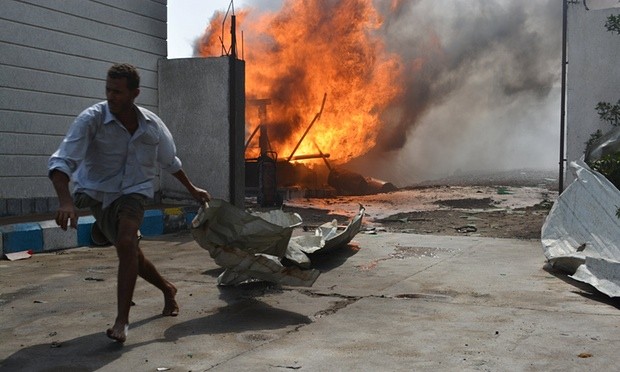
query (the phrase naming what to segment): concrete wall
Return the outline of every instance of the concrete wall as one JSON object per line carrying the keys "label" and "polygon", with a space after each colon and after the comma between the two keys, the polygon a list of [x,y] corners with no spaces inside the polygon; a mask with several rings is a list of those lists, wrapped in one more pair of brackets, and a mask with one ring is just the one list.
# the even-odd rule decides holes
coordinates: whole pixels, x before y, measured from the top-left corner
{"label": "concrete wall", "polygon": [[[607,132],[611,129],[610,125],[601,121],[595,109],[597,103],[603,101],[615,104],[620,98],[620,91],[618,87],[620,83],[620,35],[609,32],[604,26],[609,14],[620,14],[620,9],[600,10],[586,10],[582,1],[568,3],[567,36],[567,96],[566,127],[566,154],[567,164],[578,159],[584,154],[585,144],[597,129]],[[569,170],[566,174],[566,187],[574,178]]]}
{"label": "concrete wall", "polygon": [[55,194],[47,177],[46,165],[49,156],[57,147],[75,116],[88,106],[105,98],[105,74],[111,63],[128,62],[137,66],[142,76],[142,88],[137,103],[158,113],[158,90],[157,63],[167,55],[167,15],[166,0],[110,0],[102,1],[80,0],[2,0],[0,20],[0,216],[40,213],[55,209]]}
{"label": "concrete wall", "polygon": [[[234,80],[237,87],[231,87],[231,66],[229,57],[218,58],[200,58],[161,60],[159,73],[160,115],[174,136],[178,154],[183,162],[184,170],[197,186],[205,188],[215,197],[229,201],[238,206],[244,206],[244,149],[245,127],[244,61],[236,61]],[[170,175],[164,174],[162,178],[162,197],[163,201],[188,198],[188,194],[183,186]],[[231,95],[235,97],[234,105],[231,107]]]}

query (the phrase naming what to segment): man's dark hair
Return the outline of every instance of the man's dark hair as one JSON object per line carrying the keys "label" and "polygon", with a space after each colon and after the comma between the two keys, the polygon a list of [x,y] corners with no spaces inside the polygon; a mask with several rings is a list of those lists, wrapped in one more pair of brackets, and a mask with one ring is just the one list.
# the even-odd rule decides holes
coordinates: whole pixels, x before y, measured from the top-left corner
{"label": "man's dark hair", "polygon": [[139,88],[140,82],[140,77],[137,70],[133,65],[124,63],[120,64],[115,64],[108,70],[107,77],[115,79],[123,78],[127,78],[127,87],[131,90]]}

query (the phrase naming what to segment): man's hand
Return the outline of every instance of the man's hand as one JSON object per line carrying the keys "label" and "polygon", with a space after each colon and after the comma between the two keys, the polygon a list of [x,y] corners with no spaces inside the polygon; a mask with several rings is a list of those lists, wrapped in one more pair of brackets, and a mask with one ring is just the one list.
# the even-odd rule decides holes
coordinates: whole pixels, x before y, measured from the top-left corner
{"label": "man's hand", "polygon": [[194,188],[192,192],[191,193],[192,196],[202,204],[207,202],[211,200],[211,195],[205,190],[198,188]]}
{"label": "man's hand", "polygon": [[183,184],[193,197],[202,204],[203,204],[211,200],[211,195],[207,191],[200,188],[194,186],[194,185],[189,179],[182,168],[176,172],[171,174],[176,178]]}
{"label": "man's hand", "polygon": [[76,229],[77,227],[78,218],[76,210],[73,203],[66,203],[65,205],[61,205],[58,210],[56,214],[56,219],[55,217],[56,222],[62,229],[66,231],[69,226],[72,228]]}
{"label": "man's hand", "polygon": [[50,175],[50,177],[59,200],[59,207],[55,217],[56,222],[62,229],[66,231],[69,223],[69,226],[75,229],[77,228],[77,214],[69,188],[69,176],[58,170],[53,170]]}

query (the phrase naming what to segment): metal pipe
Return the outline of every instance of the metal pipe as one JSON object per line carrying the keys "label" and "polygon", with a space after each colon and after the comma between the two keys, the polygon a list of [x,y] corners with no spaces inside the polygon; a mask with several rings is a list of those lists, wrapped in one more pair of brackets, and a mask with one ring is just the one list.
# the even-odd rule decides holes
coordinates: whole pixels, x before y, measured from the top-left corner
{"label": "metal pipe", "polygon": [[563,0],[563,17],[562,40],[562,58],[561,93],[560,131],[560,148],[559,171],[558,194],[562,193],[564,189],[564,174],[565,152],[565,137],[566,115],[566,80],[567,52],[566,48],[567,44],[567,16],[568,0]]}
{"label": "metal pipe", "polygon": [[231,17],[231,48],[230,52],[233,59],[236,59],[237,57],[236,27],[236,16],[233,12],[233,14]]}
{"label": "metal pipe", "polygon": [[260,129],[261,125],[260,123],[254,130],[250,136],[249,137],[245,145],[245,150],[246,152],[251,141],[258,131]]}
{"label": "metal pipe", "polygon": [[[267,152],[271,151],[271,147],[270,142],[268,137],[267,126],[267,105],[271,104],[271,99],[252,99],[247,101],[249,105],[257,106],[259,118],[260,122],[257,128],[260,132],[259,133],[259,144],[261,155]],[[245,149],[249,144],[249,139],[247,144]]]}
{"label": "metal pipe", "polygon": [[288,158],[287,161],[291,161],[295,153],[301,144],[305,137],[316,121],[320,119],[324,106],[326,99],[327,93],[324,93],[324,96],[322,101],[321,108],[305,131],[301,138],[298,142],[296,146]]}
{"label": "metal pipe", "polygon": [[229,200],[234,206],[242,207],[243,199],[239,200],[236,199],[236,166],[237,158],[235,150],[236,146],[237,132],[237,96],[238,92],[237,81],[236,35],[236,16],[233,14],[231,18],[231,53],[229,56],[229,145],[229,191]]}
{"label": "metal pipe", "polygon": [[318,154],[310,154],[294,156],[292,158],[286,159],[282,159],[282,161],[288,161],[286,162],[293,160],[293,161],[302,160],[306,160],[324,158],[322,159],[329,158],[331,154],[326,154],[320,153]]}
{"label": "metal pipe", "polygon": [[329,154],[324,155],[323,153],[316,142],[314,142],[314,144],[322,158],[325,164],[330,172],[332,171],[332,168],[327,159],[328,156],[329,158]]}

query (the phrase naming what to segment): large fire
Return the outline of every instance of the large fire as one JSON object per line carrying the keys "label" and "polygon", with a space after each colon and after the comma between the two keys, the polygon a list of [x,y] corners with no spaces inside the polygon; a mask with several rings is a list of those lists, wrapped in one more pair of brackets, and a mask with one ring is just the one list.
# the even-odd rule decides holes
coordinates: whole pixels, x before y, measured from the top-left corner
{"label": "large fire", "polygon": [[[398,56],[388,53],[382,40],[375,34],[382,21],[371,0],[315,0],[305,1],[285,0],[279,12],[256,15],[249,11],[237,12],[237,29],[242,31],[243,38],[238,37],[238,55],[246,61],[246,127],[249,134],[261,123],[258,108],[248,104],[255,99],[270,99],[267,109],[268,133],[272,148],[278,153],[278,157],[289,157],[321,108],[325,96],[325,104],[320,119],[314,123],[294,155],[315,154],[319,151],[330,154],[331,161],[343,162],[364,154],[374,147],[381,132],[380,115],[393,99],[401,94],[399,81],[402,69]],[[213,17],[197,48],[201,56],[220,56],[223,52],[222,45],[230,45],[230,30],[224,22],[224,13],[218,12]],[[248,157],[256,156],[258,149],[250,146]],[[392,6],[397,8],[399,1],[393,0]]]}

